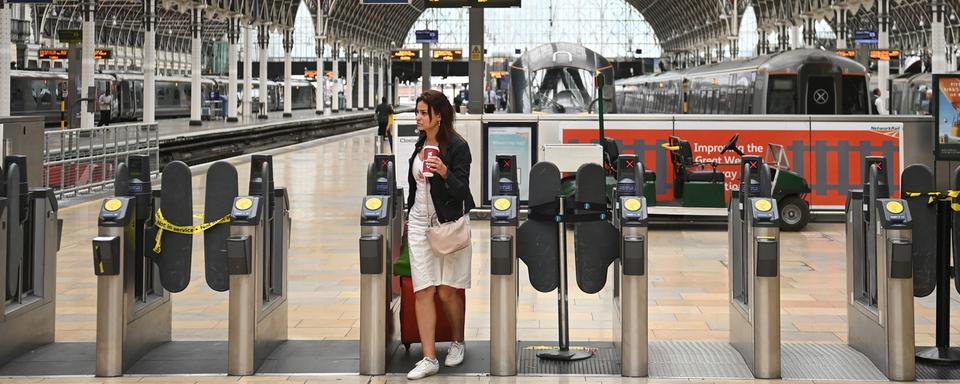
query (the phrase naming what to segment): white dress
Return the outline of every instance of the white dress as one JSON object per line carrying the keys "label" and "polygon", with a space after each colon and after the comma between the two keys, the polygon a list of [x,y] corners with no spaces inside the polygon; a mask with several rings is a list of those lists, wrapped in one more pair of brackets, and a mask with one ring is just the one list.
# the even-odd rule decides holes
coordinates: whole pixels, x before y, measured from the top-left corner
{"label": "white dress", "polygon": [[[423,163],[418,153],[414,161],[412,171],[417,184],[416,196],[408,218],[408,241],[413,288],[415,292],[432,286],[445,285],[457,288],[470,288],[471,282],[471,267],[472,245],[462,250],[449,255],[441,256],[434,255],[427,239],[426,232],[431,218],[435,217],[435,210],[429,192],[429,185],[426,179],[420,172],[423,168]],[[432,177],[441,177],[438,173]]]}

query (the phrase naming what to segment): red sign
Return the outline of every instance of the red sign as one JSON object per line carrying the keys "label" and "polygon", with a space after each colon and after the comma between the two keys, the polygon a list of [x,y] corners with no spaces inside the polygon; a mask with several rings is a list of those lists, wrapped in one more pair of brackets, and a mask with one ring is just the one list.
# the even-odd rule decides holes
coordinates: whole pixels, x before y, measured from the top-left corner
{"label": "red sign", "polygon": [[[656,171],[657,201],[673,201],[673,171],[668,150],[660,146],[672,135],[690,142],[694,162],[702,164],[695,169],[712,170],[716,163],[716,171],[724,174],[725,191],[739,186],[740,157],[731,151],[721,154],[721,150],[735,133],[739,133],[738,147],[746,154],[763,156],[768,144],[782,144],[787,154],[791,170],[805,177],[812,191],[805,198],[813,206],[838,208],[844,206],[847,191],[862,184],[862,160],[867,155],[885,155],[892,168],[890,175],[899,175],[901,169],[899,142],[902,123],[877,123],[765,122],[677,121],[677,127],[653,128],[608,127],[604,135],[617,141],[622,153],[637,154],[645,169]],[[597,128],[586,128],[564,128],[562,136],[564,143],[597,142]],[[892,191],[899,191],[899,179],[892,176]]]}

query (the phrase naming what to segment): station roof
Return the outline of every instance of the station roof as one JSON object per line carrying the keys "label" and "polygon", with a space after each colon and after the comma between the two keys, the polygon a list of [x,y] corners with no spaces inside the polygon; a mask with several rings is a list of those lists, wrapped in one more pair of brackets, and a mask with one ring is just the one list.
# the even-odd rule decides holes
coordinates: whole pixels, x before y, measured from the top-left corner
{"label": "station roof", "polygon": [[[806,18],[825,19],[836,29],[836,9],[849,10],[848,30],[877,30],[876,0],[625,0],[641,13],[651,25],[665,51],[680,51],[737,39],[740,18],[747,6],[754,6],[758,28],[773,32],[781,25],[802,25]],[[269,25],[272,30],[291,29],[301,0],[157,0],[158,44],[164,49],[188,51],[190,42],[190,9],[202,6],[204,15],[202,32],[204,41],[220,41],[226,37],[228,20],[238,17],[244,24]],[[424,0],[413,0],[410,5],[363,5],[360,0],[305,0],[305,4],[315,18],[320,16],[322,27],[317,34],[326,42],[385,50],[402,45],[407,34],[424,10]],[[101,43],[136,46],[142,45],[144,25],[144,9],[142,0],[97,0],[98,39]],[[891,0],[890,14],[893,25],[891,32],[891,48],[916,49],[927,47],[930,23],[930,0]],[[79,29],[82,20],[81,5],[84,0],[54,0],[51,6],[39,6],[44,36],[55,36],[58,29]],[[947,44],[956,44],[960,30],[957,12],[960,7],[960,0],[944,0]]]}

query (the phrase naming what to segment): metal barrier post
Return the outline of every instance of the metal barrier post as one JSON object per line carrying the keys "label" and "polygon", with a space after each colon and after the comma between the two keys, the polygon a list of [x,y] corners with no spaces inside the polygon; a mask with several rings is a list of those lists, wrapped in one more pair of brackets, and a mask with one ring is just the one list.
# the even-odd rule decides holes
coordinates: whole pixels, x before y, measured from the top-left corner
{"label": "metal barrier post", "polygon": [[516,250],[519,198],[516,164],[516,155],[497,155],[493,175],[494,195],[491,199],[491,223],[490,268],[491,277],[490,290],[490,373],[495,376],[515,376],[517,372],[518,357],[517,332],[518,278],[519,261]]}

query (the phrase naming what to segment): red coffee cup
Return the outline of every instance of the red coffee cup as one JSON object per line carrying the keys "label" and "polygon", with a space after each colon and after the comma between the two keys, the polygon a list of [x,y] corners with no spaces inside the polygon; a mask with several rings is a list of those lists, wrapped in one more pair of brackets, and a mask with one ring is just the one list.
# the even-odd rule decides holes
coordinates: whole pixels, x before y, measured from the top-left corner
{"label": "red coffee cup", "polygon": [[423,147],[424,159],[422,173],[426,177],[432,177],[434,174],[434,169],[427,165],[426,160],[430,158],[435,156],[439,156],[439,149],[437,146],[427,145]]}

